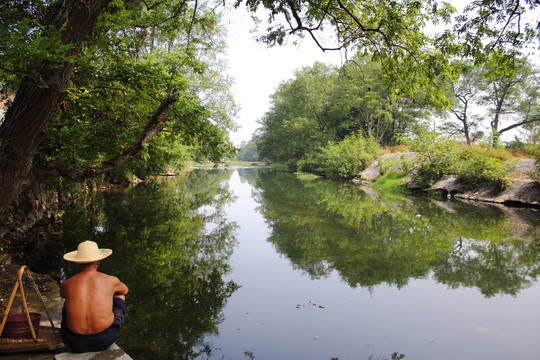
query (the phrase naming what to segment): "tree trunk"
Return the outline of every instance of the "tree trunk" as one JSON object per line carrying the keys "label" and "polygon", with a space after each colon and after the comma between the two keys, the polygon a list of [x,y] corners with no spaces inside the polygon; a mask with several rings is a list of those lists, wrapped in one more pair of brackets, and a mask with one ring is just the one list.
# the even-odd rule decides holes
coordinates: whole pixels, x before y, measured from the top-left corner
{"label": "tree trunk", "polygon": [[[73,68],[73,62],[55,63],[45,60],[37,68],[37,72],[42,79],[37,79],[27,76],[22,80],[12,105],[5,114],[5,119],[0,128],[0,214],[15,199],[29,182],[33,156],[47,130],[47,126],[54,111],[61,93]],[[67,24],[62,35],[62,44],[73,44],[74,48],[68,51],[65,57],[75,55],[84,39],[92,29],[98,17],[110,0],[68,0],[61,3],[49,27],[60,29],[63,24]]]}

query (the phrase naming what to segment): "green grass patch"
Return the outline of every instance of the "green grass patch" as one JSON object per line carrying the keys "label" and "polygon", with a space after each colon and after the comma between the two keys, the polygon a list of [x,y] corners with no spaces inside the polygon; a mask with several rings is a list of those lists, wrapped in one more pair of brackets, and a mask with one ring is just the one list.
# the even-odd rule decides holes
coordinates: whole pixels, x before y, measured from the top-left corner
{"label": "green grass patch", "polygon": [[373,184],[373,188],[377,190],[381,190],[396,193],[403,194],[407,192],[407,188],[403,185],[406,175],[402,175],[394,171],[390,171],[385,174],[377,179]]}
{"label": "green grass patch", "polygon": [[299,179],[304,180],[313,180],[319,178],[320,176],[314,174],[302,172],[296,172],[295,174]]}

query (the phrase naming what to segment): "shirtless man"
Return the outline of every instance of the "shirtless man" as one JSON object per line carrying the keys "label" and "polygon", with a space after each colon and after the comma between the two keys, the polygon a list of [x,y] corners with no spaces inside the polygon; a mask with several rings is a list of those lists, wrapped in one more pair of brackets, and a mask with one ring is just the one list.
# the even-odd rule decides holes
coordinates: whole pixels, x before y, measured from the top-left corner
{"label": "shirtless man", "polygon": [[80,243],[77,250],[64,255],[64,259],[78,264],[81,270],[78,274],[60,283],[60,294],[65,300],[62,316],[61,333],[64,343],[75,352],[102,351],[106,349],[115,342],[119,330],[123,322],[126,307],[125,302],[125,296],[128,292],[128,287],[117,278],[97,271],[100,261],[112,253],[111,249],[99,249],[96,243],[91,241],[85,241]]}

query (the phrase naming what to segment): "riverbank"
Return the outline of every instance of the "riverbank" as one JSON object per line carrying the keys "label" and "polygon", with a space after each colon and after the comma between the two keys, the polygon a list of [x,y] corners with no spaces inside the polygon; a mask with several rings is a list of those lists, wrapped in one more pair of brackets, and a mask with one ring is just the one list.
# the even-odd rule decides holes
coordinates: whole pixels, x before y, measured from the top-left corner
{"label": "riverbank", "polygon": [[434,182],[432,186],[424,188],[414,183],[412,174],[399,167],[401,160],[412,164],[417,157],[417,153],[393,153],[382,155],[351,181],[361,185],[372,184],[384,175],[381,167],[387,167],[386,171],[393,170],[403,174],[402,186],[428,194],[438,192],[443,196],[460,199],[509,205],[516,205],[540,207],[540,183],[531,177],[532,172],[536,170],[535,159],[521,159],[517,160],[513,169],[508,175],[509,186],[501,191],[495,183],[483,182],[477,186],[460,182],[457,176],[451,175],[444,176]]}

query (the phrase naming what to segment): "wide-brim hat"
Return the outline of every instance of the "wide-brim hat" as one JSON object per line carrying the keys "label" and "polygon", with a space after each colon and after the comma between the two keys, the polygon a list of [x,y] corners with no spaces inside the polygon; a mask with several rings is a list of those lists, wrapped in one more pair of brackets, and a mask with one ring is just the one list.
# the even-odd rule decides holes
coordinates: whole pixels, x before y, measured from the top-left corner
{"label": "wide-brim hat", "polygon": [[68,261],[81,264],[95,262],[104,259],[112,254],[112,249],[99,249],[96,242],[86,240],[80,243],[76,251],[69,252],[64,255],[63,258]]}

